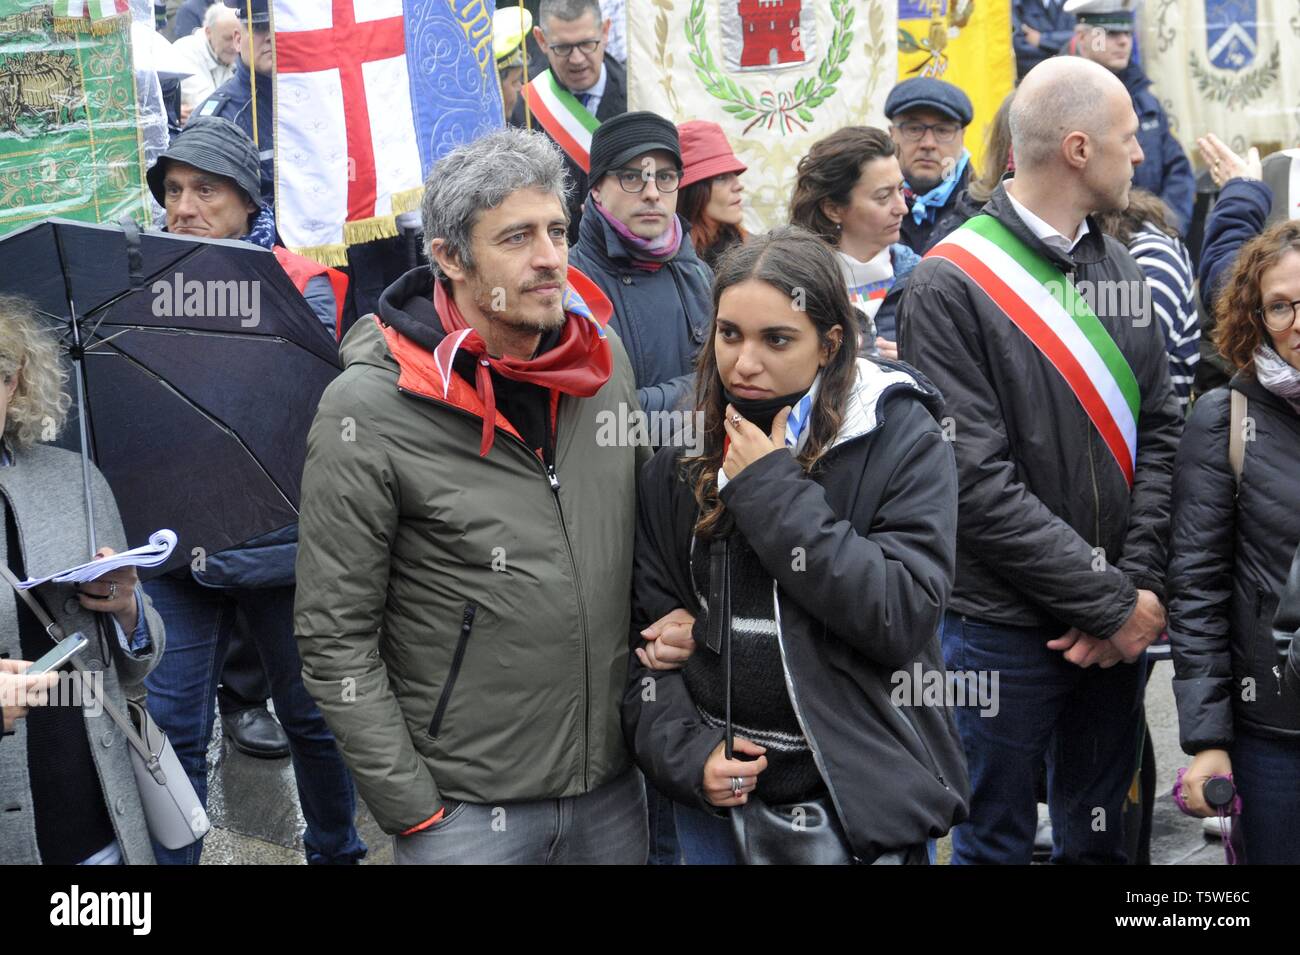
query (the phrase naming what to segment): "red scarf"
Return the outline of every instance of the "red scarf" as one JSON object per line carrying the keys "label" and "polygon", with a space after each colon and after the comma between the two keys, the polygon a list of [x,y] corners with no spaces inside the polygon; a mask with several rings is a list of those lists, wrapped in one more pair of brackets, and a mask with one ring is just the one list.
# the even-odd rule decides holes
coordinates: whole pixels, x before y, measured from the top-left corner
{"label": "red scarf", "polygon": [[609,379],[612,369],[612,353],[603,326],[609,311],[595,317],[581,296],[586,295],[599,307],[607,302],[597,286],[575,269],[570,269],[564,299],[566,319],[559,344],[532,359],[491,356],[481,335],[468,324],[441,281],[435,281],[433,302],[447,336],[434,351],[435,363],[443,379],[444,398],[450,384],[456,350],[463,349],[475,357],[475,388],[485,410],[480,455],[485,457],[494,443],[496,406],[491,374],[492,370],[511,380],[527,382],[576,397],[591,397]]}

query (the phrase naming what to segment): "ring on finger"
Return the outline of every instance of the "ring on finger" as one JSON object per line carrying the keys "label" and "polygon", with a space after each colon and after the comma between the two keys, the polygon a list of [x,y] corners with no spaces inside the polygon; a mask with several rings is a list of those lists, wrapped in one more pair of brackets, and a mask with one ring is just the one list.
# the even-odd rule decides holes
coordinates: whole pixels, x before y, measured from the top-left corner
{"label": "ring on finger", "polygon": [[737,413],[733,413],[730,419],[732,425],[738,427],[741,421],[741,416]]}
{"label": "ring on finger", "polygon": [[743,790],[744,780],[740,777],[731,777],[731,788],[733,797],[739,797]]}
{"label": "ring on finger", "polygon": [[117,586],[115,582],[110,582],[108,594],[107,594],[105,599],[111,600],[115,598],[117,591]]}

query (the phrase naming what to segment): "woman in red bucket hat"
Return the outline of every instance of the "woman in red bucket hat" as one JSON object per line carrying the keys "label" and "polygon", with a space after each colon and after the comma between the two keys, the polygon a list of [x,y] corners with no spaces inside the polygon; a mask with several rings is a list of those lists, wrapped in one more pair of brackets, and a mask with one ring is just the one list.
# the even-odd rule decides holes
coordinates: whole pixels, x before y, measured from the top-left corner
{"label": "woman in red bucket hat", "polygon": [[712,268],[720,254],[731,246],[746,240],[747,234],[743,227],[743,186],[738,177],[748,168],[734,154],[723,130],[717,123],[701,120],[692,120],[678,125],[683,166],[680,188],[679,212],[691,226],[691,239],[698,256]]}

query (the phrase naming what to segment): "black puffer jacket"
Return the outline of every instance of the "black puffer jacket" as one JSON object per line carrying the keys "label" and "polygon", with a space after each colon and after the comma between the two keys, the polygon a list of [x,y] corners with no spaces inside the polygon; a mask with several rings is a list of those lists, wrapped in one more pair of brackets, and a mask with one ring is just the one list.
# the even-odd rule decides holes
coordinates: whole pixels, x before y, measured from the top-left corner
{"label": "black puffer jacket", "polygon": [[[1170,630],[1175,668],[1174,686],[1183,749],[1188,753],[1231,745],[1237,729],[1268,737],[1300,739],[1300,714],[1279,695],[1278,665],[1271,627],[1300,536],[1300,415],[1252,378],[1238,373],[1228,387],[1205,394],[1193,406],[1176,465],[1170,575]],[[1243,472],[1239,492],[1229,461],[1230,389],[1241,391],[1248,399],[1247,415],[1254,427],[1254,439],[1246,441]]]}
{"label": "black puffer jacket", "polygon": [[[969,787],[965,763],[952,715],[942,706],[895,706],[890,698],[903,675],[944,670],[936,633],[952,582],[956,512],[956,483],[951,450],[935,420],[940,397],[901,364],[860,358],[859,413],[846,413],[838,444],[823,459],[824,469],[810,479],[790,454],[775,451],[753,463],[723,489],[722,500],[774,583],[780,652],[791,702],[855,853],[864,860],[941,835],[966,818]],[[624,732],[641,768],[660,791],[683,804],[709,809],[702,790],[704,764],[724,734],[703,721],[687,691],[680,671],[648,671],[632,655],[623,711]],[[640,646],[639,630],[677,607],[700,613],[688,571],[697,504],[679,469],[681,449],[664,448],[642,470],[634,570],[633,646]]]}
{"label": "black puffer jacket", "polygon": [[[981,620],[1014,625],[1076,627],[1098,638],[1110,638],[1133,611],[1138,586],[1163,598],[1172,471],[1182,419],[1169,379],[1167,357],[1159,323],[1148,315],[1111,314],[1104,306],[1120,296],[1098,295],[1099,318],[1133,369],[1140,391],[1135,482],[1131,490],[1107,447],[1063,377],[1018,327],[952,262],[928,255],[909,277],[899,312],[900,354],[940,388],[953,421],[960,490],[958,568],[951,609]],[[1127,282],[1137,289],[1146,287],[1143,274],[1121,242],[1104,236],[1094,220],[1069,258],[1046,247],[1017,216],[1003,184],[983,209],[1078,282]]]}

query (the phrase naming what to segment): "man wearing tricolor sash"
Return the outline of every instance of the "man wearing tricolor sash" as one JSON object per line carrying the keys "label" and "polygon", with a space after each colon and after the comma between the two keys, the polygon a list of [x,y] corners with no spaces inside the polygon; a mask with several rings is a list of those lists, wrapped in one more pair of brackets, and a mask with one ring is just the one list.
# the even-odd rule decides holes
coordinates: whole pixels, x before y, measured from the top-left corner
{"label": "man wearing tricolor sash", "polygon": [[567,197],[570,243],[576,243],[585,192],[582,188],[589,168],[591,136],[602,121],[627,111],[626,74],[624,68],[604,51],[611,23],[603,18],[598,0],[543,0],[533,35],[546,57],[543,67],[523,89],[508,122],[513,126],[540,128],[564,151],[570,183],[578,184]]}
{"label": "man wearing tricolor sash", "polygon": [[999,187],[980,214],[934,247],[912,274],[898,314],[901,356],[924,372],[944,393],[960,480],[957,580],[941,635],[948,667],[1000,674],[1001,700],[995,716],[966,707],[955,710],[972,776],[971,820],[954,830],[954,863],[1029,863],[1036,826],[1034,788],[1040,765],[1047,759],[1055,862],[1125,862],[1122,805],[1136,766],[1145,670],[1141,656],[1164,627],[1164,585],[1172,467],[1181,424],[1158,326],[1150,320],[1142,273],[1121,244],[1102,235],[1091,214],[1126,207],[1133,167],[1142,161],[1135,114],[1122,84],[1102,66],[1076,58],[1058,58],[1034,67],[1020,87],[1010,116],[1017,177]]}

